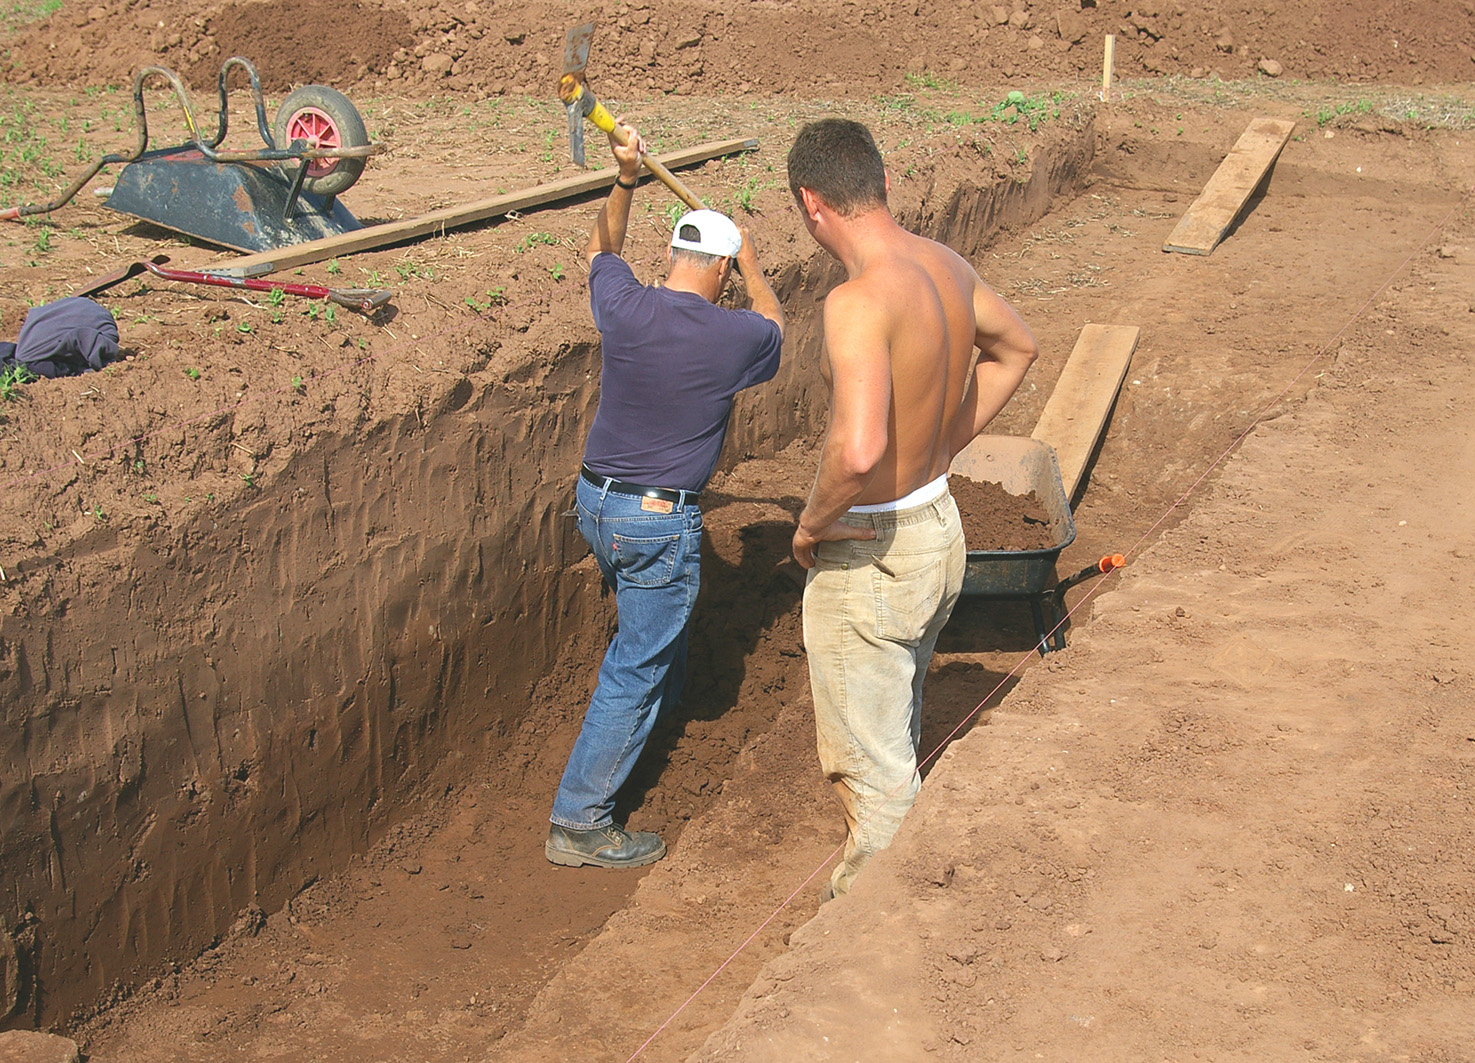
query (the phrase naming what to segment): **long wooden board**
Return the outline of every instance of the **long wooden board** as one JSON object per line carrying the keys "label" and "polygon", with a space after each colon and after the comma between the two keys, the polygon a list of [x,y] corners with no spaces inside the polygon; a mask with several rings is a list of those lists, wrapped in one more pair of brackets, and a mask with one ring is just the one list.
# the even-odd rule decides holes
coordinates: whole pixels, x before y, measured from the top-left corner
{"label": "long wooden board", "polygon": [[1085,324],[1032,434],[1032,438],[1050,444],[1056,451],[1067,499],[1073,501],[1092,454],[1100,438],[1138,342],[1140,327]]}
{"label": "long wooden board", "polygon": [[[463,205],[445,208],[410,219],[368,227],[336,236],[323,238],[268,251],[221,260],[203,268],[238,275],[268,273],[403,242],[433,233],[442,232],[558,200],[582,195],[610,186],[619,172],[616,166]],[[754,137],[708,143],[653,157],[672,170],[718,157],[757,149],[759,143]]]}
{"label": "long wooden board", "polygon": [[1257,117],[1249,125],[1162,246],[1164,251],[1203,255],[1209,255],[1222,239],[1281,152],[1296,124],[1292,121]]}

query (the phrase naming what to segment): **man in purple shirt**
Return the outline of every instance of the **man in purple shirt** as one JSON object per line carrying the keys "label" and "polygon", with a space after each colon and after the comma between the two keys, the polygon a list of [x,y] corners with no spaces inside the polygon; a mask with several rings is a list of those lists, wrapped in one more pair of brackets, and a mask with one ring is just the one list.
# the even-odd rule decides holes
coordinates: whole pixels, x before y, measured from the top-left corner
{"label": "man in purple shirt", "polygon": [[[601,396],[576,490],[578,524],[616,598],[619,626],[602,662],[597,685],[554,801],[545,853],[550,862],[564,866],[641,867],[662,858],[667,847],[656,833],[627,831],[612,821],[616,793],[629,775],[659,714],[677,703],[684,677],[689,623],[698,590],[702,519],[697,499],[717,465],[735,393],[773,378],[778,368],[784,320],[777,298],[765,279],[749,237],[723,214],[694,210],[679,221],[672,236],[667,281],[660,287],[641,285],[621,256],[644,146],[636,130],[621,122],[629,140],[623,147],[610,138],[620,174],[597,218],[586,249],[592,310],[602,341]],[[735,310],[717,306],[735,263],[746,283],[752,310]]]}

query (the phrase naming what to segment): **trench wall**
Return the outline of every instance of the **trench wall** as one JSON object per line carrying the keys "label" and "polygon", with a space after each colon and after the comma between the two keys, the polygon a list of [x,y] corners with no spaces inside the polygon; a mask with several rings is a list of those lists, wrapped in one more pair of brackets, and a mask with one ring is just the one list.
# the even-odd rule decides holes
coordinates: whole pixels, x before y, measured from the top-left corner
{"label": "trench wall", "polygon": [[[594,619],[588,572],[572,565],[587,552],[566,518],[584,436],[597,401],[598,347],[592,341],[551,350],[504,348],[485,371],[448,386],[423,416],[380,420],[351,435],[316,438],[269,486],[233,508],[140,543],[105,531],[58,556],[36,608],[0,619],[0,1028],[63,1024],[209,946],[249,909],[274,911],[308,882],[342,867],[429,787],[446,785],[463,757],[496,758],[523,720],[532,683],[551,666],[572,634]],[[821,299],[843,274],[808,243],[774,277],[790,323],[778,380],[739,398],[723,460],[766,455],[823,431],[825,405],[818,371]],[[920,189],[914,202],[893,204],[905,224],[975,256],[1002,227],[1029,225],[1085,180],[1095,136],[1088,123],[1037,156],[1029,179]],[[456,513],[430,530],[425,513]],[[128,638],[101,639],[102,629],[128,630]]]}

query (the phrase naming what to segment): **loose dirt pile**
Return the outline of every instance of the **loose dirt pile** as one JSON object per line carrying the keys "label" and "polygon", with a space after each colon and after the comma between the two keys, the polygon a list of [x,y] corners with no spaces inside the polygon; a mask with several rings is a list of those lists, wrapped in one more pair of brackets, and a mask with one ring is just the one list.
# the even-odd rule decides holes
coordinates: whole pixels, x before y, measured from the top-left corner
{"label": "loose dirt pile", "polygon": [[974,480],[967,477],[952,476],[949,483],[950,492],[958,506],[968,549],[984,551],[1024,551],[1047,550],[1059,544],[1051,533],[1049,516],[1034,491],[1022,496],[1009,494],[1000,483]]}
{"label": "loose dirt pile", "polygon": [[1006,79],[1066,80],[1100,73],[1102,37],[1113,34],[1121,76],[1172,74],[1233,80],[1257,76],[1436,85],[1469,79],[1475,54],[1475,9],[1470,2],[1215,2],[1191,4],[1153,0],[1070,0],[1064,3],[949,4],[932,0],[742,4],[611,2],[561,12],[507,2],[342,4],[277,0],[219,5],[163,0],[109,0],[71,6],[15,35],[0,73],[8,82],[57,87],[72,84],[126,84],[141,65],[159,63],[184,73],[201,92],[210,88],[223,58],[242,54],[258,63],[269,91],[311,82],[395,92],[546,95],[557,82],[567,28],[592,18],[598,27],[590,71],[599,92],[627,100],[659,92],[713,97],[741,93],[835,96],[894,93],[910,79],[979,85]]}

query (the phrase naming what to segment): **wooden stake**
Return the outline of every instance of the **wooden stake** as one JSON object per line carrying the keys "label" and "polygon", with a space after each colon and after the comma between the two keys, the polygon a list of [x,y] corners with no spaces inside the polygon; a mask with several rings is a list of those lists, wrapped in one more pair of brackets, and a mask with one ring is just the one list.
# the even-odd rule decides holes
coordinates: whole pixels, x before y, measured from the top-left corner
{"label": "wooden stake", "polygon": [[1114,55],[1115,35],[1105,35],[1101,97],[1101,102],[1109,102],[1114,69]]}

